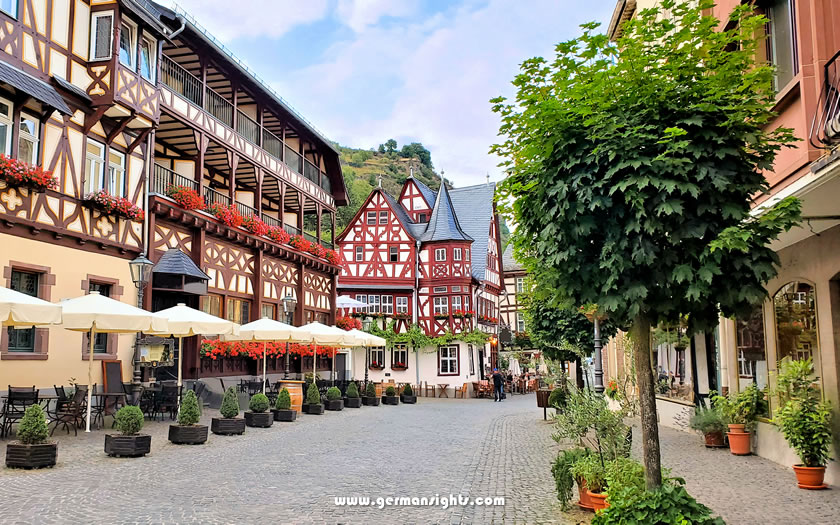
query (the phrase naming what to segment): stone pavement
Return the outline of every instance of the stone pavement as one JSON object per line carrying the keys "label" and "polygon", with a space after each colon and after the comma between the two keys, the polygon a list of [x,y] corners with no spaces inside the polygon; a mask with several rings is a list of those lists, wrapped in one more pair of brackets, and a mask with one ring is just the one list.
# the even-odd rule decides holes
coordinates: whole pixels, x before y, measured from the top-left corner
{"label": "stone pavement", "polygon": [[[55,468],[36,471],[0,469],[0,523],[491,523],[575,523],[559,512],[549,468],[558,448],[550,438],[551,425],[543,422],[533,395],[511,397],[501,404],[486,400],[420,399],[418,405],[367,407],[319,416],[302,416],[293,424],[276,423],[271,429],[248,429],[243,436],[225,437],[212,435],[204,446],[175,446],[166,441],[168,422],[148,423],[143,431],[153,435],[152,453],[144,458],[109,458],[103,453],[104,431],[67,436],[61,431],[55,432],[59,445],[59,463]],[[453,506],[364,508],[335,505],[335,496],[416,497],[450,496],[506,496],[504,507]],[[206,410],[203,418],[208,424],[212,411]]]}

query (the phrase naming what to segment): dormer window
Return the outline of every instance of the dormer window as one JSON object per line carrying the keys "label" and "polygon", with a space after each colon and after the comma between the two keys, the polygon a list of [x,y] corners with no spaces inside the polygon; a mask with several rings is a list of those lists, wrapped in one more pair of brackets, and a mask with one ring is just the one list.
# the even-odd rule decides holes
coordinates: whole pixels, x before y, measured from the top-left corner
{"label": "dormer window", "polygon": [[119,63],[132,70],[136,68],[137,33],[137,26],[133,23],[127,20],[123,20],[120,27],[119,44]]}
{"label": "dormer window", "polygon": [[425,213],[420,213],[418,218],[418,222],[424,223],[422,222],[427,222],[427,214]]}

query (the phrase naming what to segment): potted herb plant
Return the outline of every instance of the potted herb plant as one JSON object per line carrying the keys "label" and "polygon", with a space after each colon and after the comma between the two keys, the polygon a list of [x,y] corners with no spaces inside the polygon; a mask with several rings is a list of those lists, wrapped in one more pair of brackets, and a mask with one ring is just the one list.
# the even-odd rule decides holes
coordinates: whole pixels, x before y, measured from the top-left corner
{"label": "potted herb plant", "polygon": [[171,424],[169,427],[169,441],[175,444],[202,444],[207,441],[208,433],[208,427],[205,425],[199,425],[200,414],[198,401],[194,391],[188,390],[182,399],[180,409],[178,415],[178,424]]}
{"label": "potted herb plant", "polygon": [[6,450],[6,466],[13,468],[36,468],[51,467],[56,464],[57,456],[57,442],[47,442],[48,436],[48,428],[42,408],[37,403],[27,408],[18,426],[17,435],[18,440],[8,443]]}
{"label": "potted herb plant", "polygon": [[369,406],[379,406],[380,402],[379,398],[376,394],[376,389],[375,384],[371,382],[367,384],[366,391],[366,395],[363,399],[363,404]]}
{"label": "potted herb plant", "polygon": [[212,418],[211,423],[211,430],[214,434],[225,435],[240,435],[244,433],[246,424],[246,420],[238,417],[240,409],[239,402],[235,387],[229,387],[224,394],[220,410],[221,418]]}
{"label": "potted herb plant", "polygon": [[814,367],[811,359],[794,361],[787,358],[782,361],[778,382],[781,405],[772,422],[778,427],[790,446],[795,450],[803,463],[793,466],[799,487],[805,489],[826,489],[824,482],[825,468],[832,440],[831,427],[831,411],[829,403],[822,399],[822,394],[818,386],[814,384]]}
{"label": "potted herb plant", "polygon": [[385,405],[395,405],[395,406],[399,404],[399,398],[396,393],[396,390],[394,386],[388,386],[386,389],[385,396],[383,397]]}
{"label": "potted herb plant", "polygon": [[756,423],[759,398],[763,395],[753,383],[739,393],[730,392],[728,396],[714,395],[712,399],[712,406],[721,412],[729,428],[728,436],[731,453],[735,455],[749,455],[751,451],[751,431]]}
{"label": "potted herb plant", "polygon": [[582,448],[574,448],[564,450],[559,453],[552,467],[552,472],[555,482],[557,497],[560,502],[563,509],[567,509],[569,501],[571,501],[573,494],[572,489],[577,481],[579,491],[579,506],[584,509],[591,510],[591,503],[586,493],[585,482],[580,478],[576,479],[572,472],[572,466],[590,452],[586,449]]}
{"label": "potted herb plant", "polygon": [[325,405],[326,410],[335,411],[339,411],[343,410],[344,406],[344,402],[342,398],[340,390],[336,387],[332,387],[327,390],[326,396],[327,398]]}
{"label": "potted herb plant", "polygon": [[151,435],[139,433],[144,424],[144,414],[138,406],[127,405],[119,409],[116,414],[114,424],[120,434],[106,434],[104,451],[110,456],[129,457],[140,457],[150,453]]}
{"label": "potted herb plant", "polygon": [[727,428],[724,419],[719,410],[713,408],[698,407],[690,419],[689,424],[690,428],[704,435],[705,442],[705,446],[711,448],[717,448],[725,446],[723,435]]}
{"label": "potted herb plant", "polygon": [[585,482],[586,486],[587,495],[590,499],[590,504],[595,511],[601,510],[608,507],[606,500],[607,496],[606,470],[602,458],[597,454],[590,454],[581,458],[572,465],[572,474],[576,479],[581,479]]}
{"label": "potted herb plant", "polygon": [[346,392],[346,396],[344,400],[344,406],[348,408],[360,408],[362,400],[359,393],[358,388],[355,382],[351,382],[348,386]]}
{"label": "potted herb plant", "polygon": [[321,402],[321,398],[316,384],[314,382],[309,385],[306,396],[306,404],[307,402],[306,410],[308,414],[315,415],[322,415],[324,412],[324,406]]}
{"label": "potted herb plant", "polygon": [[416,404],[417,400],[416,395],[414,395],[413,391],[410,384],[406,384],[403,389],[402,393],[400,395],[400,402],[407,404]]}
{"label": "potted herb plant", "polygon": [[268,397],[265,394],[257,393],[250,398],[249,405],[249,411],[245,411],[245,424],[250,427],[268,428],[272,426],[274,419],[273,414],[268,411],[270,404]]}
{"label": "potted herb plant", "polygon": [[291,397],[288,389],[284,387],[278,394],[275,407],[272,411],[275,421],[284,422],[292,422],[296,420],[297,411],[295,410],[291,409]]}

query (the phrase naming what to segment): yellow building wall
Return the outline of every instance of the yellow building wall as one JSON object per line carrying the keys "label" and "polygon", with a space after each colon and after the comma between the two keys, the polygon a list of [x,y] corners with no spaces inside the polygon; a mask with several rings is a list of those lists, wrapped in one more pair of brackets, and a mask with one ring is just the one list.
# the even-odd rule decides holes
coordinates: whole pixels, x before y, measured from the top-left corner
{"label": "yellow building wall", "polygon": [[[35,240],[0,233],[0,269],[7,267],[13,261],[49,267],[51,273],[55,275],[55,283],[50,290],[52,302],[77,297],[87,292],[82,289],[82,281],[86,281],[89,274],[118,280],[124,291],[120,301],[136,306],[137,291],[131,279],[128,260],[99,252],[89,252]],[[50,328],[48,356],[46,360],[0,360],[0,390],[6,390],[8,386],[35,386],[41,388],[51,388],[55,385],[68,385],[72,377],[80,384],[88,384],[88,362],[82,360],[82,342],[83,334],[58,328]],[[117,335],[119,342],[117,354],[122,363],[123,381],[128,383],[132,379],[133,335]],[[94,359],[93,382],[99,385],[103,384],[101,362]],[[1,284],[6,287],[7,281],[3,277]]]}

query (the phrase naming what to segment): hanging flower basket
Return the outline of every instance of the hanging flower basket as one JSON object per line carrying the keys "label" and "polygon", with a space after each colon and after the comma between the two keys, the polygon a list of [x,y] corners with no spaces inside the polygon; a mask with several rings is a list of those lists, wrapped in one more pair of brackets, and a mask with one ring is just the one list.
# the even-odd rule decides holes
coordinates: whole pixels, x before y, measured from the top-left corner
{"label": "hanging flower basket", "polygon": [[42,192],[48,189],[55,189],[58,185],[58,179],[49,171],[44,171],[41,167],[33,166],[15,159],[9,158],[4,155],[0,155],[0,179],[4,180],[8,186],[18,188],[26,188],[33,191]]}
{"label": "hanging flower basket", "polygon": [[205,202],[202,196],[199,195],[197,191],[189,187],[176,185],[172,185],[167,188],[167,195],[173,199],[181,207],[187,210],[204,210],[206,206]]}
{"label": "hanging flower basket", "polygon": [[270,230],[269,226],[264,223],[259,217],[255,216],[250,216],[242,219],[242,227],[246,230],[255,235],[259,236],[263,236],[267,234]]}
{"label": "hanging flower basket", "polygon": [[242,225],[243,219],[233,204],[228,206],[217,204],[213,204],[206,208],[207,212],[215,216],[219,221],[228,226],[239,227]]}
{"label": "hanging flower basket", "polygon": [[125,198],[112,196],[106,190],[100,190],[87,196],[85,200],[90,207],[97,209],[108,215],[117,217],[137,222],[143,221],[145,214],[141,208],[135,205]]}

